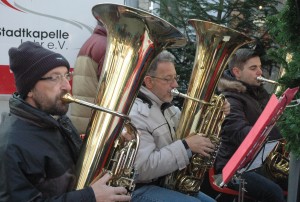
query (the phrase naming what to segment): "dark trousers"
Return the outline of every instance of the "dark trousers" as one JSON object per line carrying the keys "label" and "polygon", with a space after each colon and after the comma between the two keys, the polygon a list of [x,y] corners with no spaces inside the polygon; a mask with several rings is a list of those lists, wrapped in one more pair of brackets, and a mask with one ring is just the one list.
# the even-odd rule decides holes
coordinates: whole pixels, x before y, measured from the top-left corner
{"label": "dark trousers", "polygon": [[[246,191],[245,194],[260,201],[265,202],[285,202],[284,195],[282,188],[277,184],[269,179],[260,174],[259,174],[254,171],[249,171],[251,172],[246,172],[242,174],[241,178],[245,180],[245,184],[244,186]],[[239,191],[239,185],[238,181],[236,182],[237,183],[233,182],[228,183],[228,187],[235,190]]]}

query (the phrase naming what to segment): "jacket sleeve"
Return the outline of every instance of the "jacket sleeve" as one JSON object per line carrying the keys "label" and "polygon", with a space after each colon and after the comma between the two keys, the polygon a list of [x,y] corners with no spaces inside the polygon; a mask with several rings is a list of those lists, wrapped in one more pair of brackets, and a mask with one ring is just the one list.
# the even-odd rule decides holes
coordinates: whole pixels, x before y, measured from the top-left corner
{"label": "jacket sleeve", "polygon": [[242,100],[231,97],[226,97],[228,101],[230,104],[230,114],[226,116],[226,117],[222,125],[222,134],[222,138],[226,138],[223,135],[225,135],[228,142],[230,142],[237,146],[239,146],[245,138],[250,130],[251,130],[252,126],[247,119],[247,118],[244,111],[244,105]]}
{"label": "jacket sleeve", "polygon": [[[32,202],[53,201],[57,202],[88,201],[96,201],[94,193],[92,188],[88,187],[81,190],[67,192],[60,194],[56,196],[48,196],[44,195],[32,184],[30,182],[22,170],[22,167],[26,165],[21,163],[20,154],[12,149],[7,151],[8,154],[2,156],[0,163],[0,201],[25,201]],[[32,176],[39,176],[38,171],[32,170]],[[38,162],[29,161],[27,162],[33,164]]]}
{"label": "jacket sleeve", "polygon": [[133,123],[137,128],[140,134],[140,144],[137,155],[135,163],[135,167],[138,172],[137,182],[148,182],[157,178],[163,176],[172,172],[176,170],[185,168],[189,161],[188,153],[180,139],[174,142],[167,143],[164,138],[166,137],[170,137],[170,131],[165,129],[168,127],[163,127],[156,129],[161,131],[156,133],[162,137],[155,137],[151,130],[151,120],[145,115],[139,113],[137,104],[135,103],[131,111],[130,116]]}

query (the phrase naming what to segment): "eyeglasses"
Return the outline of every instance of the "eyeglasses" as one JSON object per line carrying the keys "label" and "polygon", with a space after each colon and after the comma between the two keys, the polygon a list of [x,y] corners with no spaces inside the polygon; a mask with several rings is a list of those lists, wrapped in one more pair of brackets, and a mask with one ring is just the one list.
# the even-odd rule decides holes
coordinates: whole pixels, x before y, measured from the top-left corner
{"label": "eyeglasses", "polygon": [[150,76],[150,77],[158,79],[165,81],[170,84],[170,83],[174,82],[174,79],[177,83],[179,81],[180,77],[180,75],[177,75],[173,77],[172,76],[168,76],[164,78],[157,77],[153,76]]}
{"label": "eyeglasses", "polygon": [[69,73],[63,74],[53,75],[55,76],[43,77],[39,79],[42,80],[48,80],[52,82],[57,83],[62,82],[64,78],[68,80],[69,81],[71,81],[73,77],[73,75],[70,71]]}

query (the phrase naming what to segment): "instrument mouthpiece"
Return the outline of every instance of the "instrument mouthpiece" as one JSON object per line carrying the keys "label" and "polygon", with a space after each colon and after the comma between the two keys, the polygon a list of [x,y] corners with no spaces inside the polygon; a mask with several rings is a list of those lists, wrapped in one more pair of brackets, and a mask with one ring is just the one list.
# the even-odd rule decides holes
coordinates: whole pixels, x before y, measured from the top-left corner
{"label": "instrument mouthpiece", "polygon": [[171,90],[171,94],[174,96],[179,96],[180,92],[175,88]]}
{"label": "instrument mouthpiece", "polygon": [[61,100],[66,103],[70,103],[75,101],[75,100],[70,93],[66,93],[66,94],[62,96]]}
{"label": "instrument mouthpiece", "polygon": [[256,78],[258,81],[271,83],[272,84],[280,84],[278,82],[271,80],[265,78],[261,76],[260,76]]}
{"label": "instrument mouthpiece", "polygon": [[191,97],[186,94],[181,93],[175,88],[171,90],[171,94],[174,96],[178,96],[183,98],[193,100],[200,103],[207,105],[213,106],[213,104],[205,101],[204,100],[200,100],[196,98]]}

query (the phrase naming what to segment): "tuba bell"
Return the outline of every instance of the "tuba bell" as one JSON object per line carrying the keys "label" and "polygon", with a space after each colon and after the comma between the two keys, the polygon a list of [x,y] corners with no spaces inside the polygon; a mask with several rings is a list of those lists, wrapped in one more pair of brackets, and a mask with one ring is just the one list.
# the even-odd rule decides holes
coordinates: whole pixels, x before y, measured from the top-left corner
{"label": "tuba bell", "polygon": [[97,89],[97,93],[94,104],[108,110],[104,111],[100,110],[93,110],[81,151],[76,167],[77,183],[75,189],[81,189],[90,185],[96,177],[100,175],[104,172],[109,172],[112,176],[110,183],[111,186],[123,186],[130,191],[134,190],[135,171],[133,167],[133,164],[138,147],[138,134],[134,135],[132,140],[124,143],[121,133],[124,126],[131,122],[126,118],[141,85],[144,77],[153,58],[165,48],[176,48],[186,45],[186,39],[176,28],[169,23],[151,14],[141,10],[121,5],[106,3],[95,5],[92,9],[93,16],[104,25],[107,31],[107,43],[106,54],[102,70]]}
{"label": "tuba bell", "polygon": [[[196,42],[197,48],[195,56],[193,69],[191,75],[186,96],[182,96],[186,98],[183,105],[182,112],[176,132],[177,139],[182,139],[188,136],[192,133],[204,133],[215,145],[219,145],[219,134],[222,123],[224,119],[224,114],[221,109],[225,99],[223,95],[217,96],[214,93],[217,83],[227,64],[228,59],[232,54],[236,50],[244,44],[252,42],[250,38],[232,29],[209,22],[192,19],[188,21],[195,29],[197,38]],[[190,160],[190,164],[184,169],[175,172],[167,176],[165,180],[165,187],[192,195],[198,193],[207,170],[213,165],[218,147],[217,146],[215,152],[211,154],[210,158],[203,157],[199,154],[193,154]]]}

